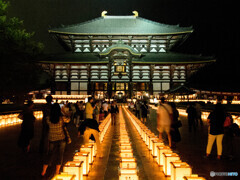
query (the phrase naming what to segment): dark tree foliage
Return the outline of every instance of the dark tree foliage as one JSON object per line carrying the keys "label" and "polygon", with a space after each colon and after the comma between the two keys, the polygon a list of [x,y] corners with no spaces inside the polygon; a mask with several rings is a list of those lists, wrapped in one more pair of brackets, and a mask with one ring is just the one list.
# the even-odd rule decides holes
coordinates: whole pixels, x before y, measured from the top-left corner
{"label": "dark tree foliage", "polygon": [[15,17],[9,18],[7,14],[7,10],[9,6],[9,2],[7,2],[0,0],[0,96],[21,96],[27,93],[32,90],[38,90],[47,87],[48,83],[48,78],[43,79],[43,77],[47,77],[41,67],[37,63],[36,59],[41,56],[44,48],[43,44],[32,40],[34,33],[29,33],[24,29],[22,21]]}

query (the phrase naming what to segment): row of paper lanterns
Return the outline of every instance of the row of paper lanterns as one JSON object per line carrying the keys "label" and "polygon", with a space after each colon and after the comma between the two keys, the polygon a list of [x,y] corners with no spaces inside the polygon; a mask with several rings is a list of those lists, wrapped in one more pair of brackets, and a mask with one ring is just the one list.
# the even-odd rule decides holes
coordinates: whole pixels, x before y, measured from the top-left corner
{"label": "row of paper lanterns", "polygon": [[[19,114],[20,113],[9,113],[11,114],[0,115],[0,127],[4,127],[14,125],[19,124],[23,121],[22,120],[18,118]],[[34,115],[37,120],[42,119],[43,115],[42,111],[34,111]]]}
{"label": "row of paper lanterns", "polygon": [[[93,141],[89,141],[89,143],[81,146],[78,153],[77,151],[74,156],[72,161],[68,161],[63,167],[63,172],[60,174],[53,177],[52,180],[59,180],[57,179],[66,180],[83,180],[83,176],[87,176],[90,171],[91,167],[92,166],[94,162],[94,158],[96,157],[97,153],[97,147],[95,142]],[[104,137],[111,123],[111,114],[109,114],[102,122],[99,126],[100,134],[100,142],[102,143],[104,139]]]}
{"label": "row of paper lanterns", "polygon": [[120,132],[119,140],[120,144],[119,146],[120,158],[120,163],[119,176],[119,180],[124,180],[129,179],[134,180],[138,180],[137,169],[137,165],[136,160],[133,155],[133,150],[131,145],[130,140],[128,133],[126,129],[126,124],[122,114],[122,109],[120,106],[119,110],[119,114]]}
{"label": "row of paper lanterns", "polygon": [[169,146],[164,145],[164,143],[152,132],[137,118],[126,108],[125,107],[123,108],[129,118],[137,130],[143,141],[145,143],[152,155],[157,164],[162,167],[163,172],[167,177],[171,177],[171,180],[205,180],[205,178],[201,177],[200,176],[199,178],[197,174],[192,174],[192,168],[187,163],[180,160],[180,156],[176,153],[173,152]]}

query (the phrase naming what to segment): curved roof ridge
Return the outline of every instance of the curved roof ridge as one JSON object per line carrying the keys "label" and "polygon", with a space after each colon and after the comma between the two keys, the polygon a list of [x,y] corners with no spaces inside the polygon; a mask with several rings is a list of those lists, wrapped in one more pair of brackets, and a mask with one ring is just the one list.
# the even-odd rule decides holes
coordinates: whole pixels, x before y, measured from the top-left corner
{"label": "curved roof ridge", "polygon": [[103,17],[99,17],[89,20],[74,24],[67,25],[63,25],[63,27],[60,27],[54,28],[52,29],[66,28],[72,27],[80,25],[82,25],[96,21],[105,18]]}
{"label": "curved roof ridge", "polygon": [[135,18],[140,19],[146,22],[147,22],[158,25],[169,27],[176,27],[176,26],[180,28],[192,28],[192,26],[188,26],[184,27],[183,26],[179,26],[179,24],[173,25],[175,24],[168,24],[162,23],[155,21],[150,20],[142,17],[137,17]]}

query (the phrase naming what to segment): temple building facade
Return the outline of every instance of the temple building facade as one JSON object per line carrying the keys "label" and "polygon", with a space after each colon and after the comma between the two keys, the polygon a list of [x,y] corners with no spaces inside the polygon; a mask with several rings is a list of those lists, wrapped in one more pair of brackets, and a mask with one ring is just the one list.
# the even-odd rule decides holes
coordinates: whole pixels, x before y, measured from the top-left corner
{"label": "temple building facade", "polygon": [[62,47],[67,51],[63,54],[52,55],[41,61],[41,63],[45,70],[51,74],[54,78],[51,89],[52,94],[61,95],[93,95],[97,98],[137,98],[141,96],[158,96],[174,86],[184,84],[192,74],[200,67],[215,61],[212,57],[175,53],[170,50],[174,47],[181,45],[184,41],[193,31],[192,27],[180,27],[177,25],[169,25],[163,24],[139,17],[137,12],[133,11],[134,15],[126,16],[108,16],[104,10],[101,17],[81,23],[58,28],[54,28],[49,30],[50,35],[57,40]]}

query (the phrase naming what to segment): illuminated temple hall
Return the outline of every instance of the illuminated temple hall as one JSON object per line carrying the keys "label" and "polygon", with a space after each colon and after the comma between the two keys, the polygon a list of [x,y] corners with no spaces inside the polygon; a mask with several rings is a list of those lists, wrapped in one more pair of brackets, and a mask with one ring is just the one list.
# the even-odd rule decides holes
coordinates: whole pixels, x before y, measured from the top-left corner
{"label": "illuminated temple hall", "polygon": [[100,17],[84,22],[77,24],[50,29],[49,32],[59,43],[66,51],[66,53],[49,56],[41,62],[45,70],[51,73],[55,79],[51,88],[52,94],[61,95],[93,95],[97,98],[136,98],[140,96],[147,96],[152,95],[156,96],[173,87],[184,83],[194,71],[208,63],[215,61],[212,57],[203,57],[203,56],[183,54],[171,52],[172,48],[181,45],[189,36],[193,31],[192,27],[181,27],[177,25],[170,25],[158,23],[138,16],[138,12],[134,11],[133,15],[125,16],[116,16],[108,15],[105,10]]}

